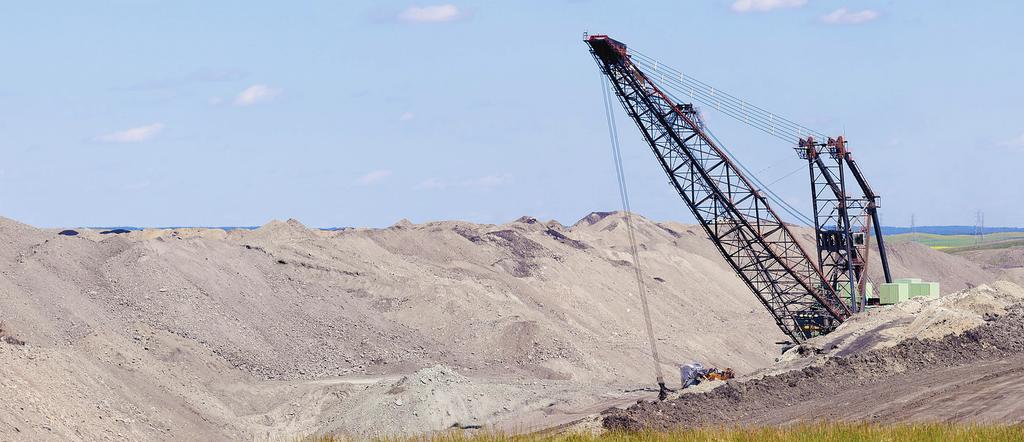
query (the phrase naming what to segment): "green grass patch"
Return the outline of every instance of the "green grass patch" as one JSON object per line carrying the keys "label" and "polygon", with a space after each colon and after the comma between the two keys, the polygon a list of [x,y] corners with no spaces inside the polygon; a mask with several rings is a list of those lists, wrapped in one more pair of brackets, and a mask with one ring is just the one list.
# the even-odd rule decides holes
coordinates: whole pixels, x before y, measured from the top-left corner
{"label": "green grass patch", "polygon": [[[663,441],[702,442],[773,442],[862,441],[867,442],[895,441],[920,442],[955,441],[1011,441],[1018,442],[1024,439],[1024,425],[989,425],[937,423],[889,425],[833,423],[819,423],[776,427],[770,426],[756,427],[684,429],[661,432],[652,431],[632,432],[609,432],[601,434],[536,434],[515,436],[498,433],[453,431],[415,438],[382,438],[377,440],[400,442],[412,441],[435,442],[502,442],[507,441],[548,442],[640,442]],[[335,442],[349,439],[331,436],[317,436],[303,440],[313,442]]]}
{"label": "green grass patch", "polygon": [[890,243],[917,242],[932,248],[952,253],[962,251],[982,249],[997,249],[1024,245],[1024,232],[998,232],[984,235],[984,241],[979,241],[979,238],[973,235],[943,235],[923,233],[909,233],[885,236]]}

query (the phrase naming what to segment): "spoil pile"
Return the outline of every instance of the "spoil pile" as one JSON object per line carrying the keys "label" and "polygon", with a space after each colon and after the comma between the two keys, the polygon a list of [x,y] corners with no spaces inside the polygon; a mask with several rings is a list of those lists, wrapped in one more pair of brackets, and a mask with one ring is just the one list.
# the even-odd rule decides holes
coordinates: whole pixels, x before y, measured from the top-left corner
{"label": "spoil pile", "polygon": [[[800,356],[808,354],[825,354],[821,358],[854,354],[894,346],[909,339],[938,339],[948,335],[961,333],[981,325],[995,317],[1005,314],[1007,309],[1024,301],[1024,287],[1003,280],[937,298],[919,297],[891,306],[873,309],[853,317],[830,334],[809,340],[801,347],[791,349],[783,355],[782,361],[798,360],[805,364],[813,361]],[[777,364],[772,370],[791,368],[783,364]]]}
{"label": "spoil pile", "polygon": [[[0,401],[0,438],[55,439],[281,439],[327,431],[350,434],[403,433],[482,423],[518,421],[530,429],[531,419],[574,412],[613,399],[604,395],[651,384],[648,357],[622,213],[594,213],[572,226],[526,217],[499,226],[450,221],[415,224],[405,221],[384,229],[317,230],[293,220],[271,222],[255,230],[150,229],[114,235],[84,228],[74,237],[0,218],[0,319],[25,346],[0,342],[0,387],[8,400]],[[766,311],[728,267],[699,227],[635,218],[635,223],[663,365],[670,371],[676,362],[697,360],[749,374],[770,365],[776,356],[773,342],[783,338]],[[965,260],[938,278],[946,288],[978,276]],[[937,252],[919,251],[923,261],[955,259]],[[926,275],[927,269],[908,269],[908,275]]]}
{"label": "spoil pile", "polygon": [[986,248],[957,252],[957,256],[965,258],[969,261],[979,263],[988,271],[998,276],[998,278],[1015,282],[1019,284],[1024,284],[1024,245],[1019,245],[1003,248]]}
{"label": "spoil pile", "polygon": [[[923,306],[883,307],[873,317],[857,318],[836,331],[844,336],[816,338],[800,349],[791,350],[777,368],[730,382],[706,393],[681,395],[678,399],[664,402],[642,402],[625,410],[613,411],[602,420],[606,429],[660,429],[714,425],[784,424],[803,421],[836,420],[891,422],[909,420],[935,420],[1024,422],[1024,341],[1024,289],[1011,283],[997,283],[934,300],[922,301]],[[797,364],[797,354],[810,355]]]}

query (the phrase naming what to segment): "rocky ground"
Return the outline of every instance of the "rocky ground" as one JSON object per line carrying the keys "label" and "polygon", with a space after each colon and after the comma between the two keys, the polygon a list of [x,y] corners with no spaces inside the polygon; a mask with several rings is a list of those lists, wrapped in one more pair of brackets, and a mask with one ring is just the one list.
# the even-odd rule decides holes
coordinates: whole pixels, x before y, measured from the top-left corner
{"label": "rocky ground", "polygon": [[[58,229],[40,229],[0,219],[0,392],[0,439],[279,439],[326,432],[360,435],[421,433],[457,426],[490,425],[522,431],[561,423],[609,405],[628,402],[645,393],[627,392],[652,382],[622,215],[595,212],[570,227],[526,217],[503,225],[482,225],[453,221],[413,224],[403,221],[389,228],[328,231],[306,228],[296,221],[272,222],[256,230],[154,229],[118,235],[85,229],[77,236],[57,236]],[[697,361],[751,375],[772,365],[779,352],[774,342],[783,338],[767,313],[726,265],[699,227],[635,218],[664,369],[673,374],[677,363]],[[893,247],[896,275],[941,280],[946,291],[989,282],[995,276],[971,261],[912,245]]]}

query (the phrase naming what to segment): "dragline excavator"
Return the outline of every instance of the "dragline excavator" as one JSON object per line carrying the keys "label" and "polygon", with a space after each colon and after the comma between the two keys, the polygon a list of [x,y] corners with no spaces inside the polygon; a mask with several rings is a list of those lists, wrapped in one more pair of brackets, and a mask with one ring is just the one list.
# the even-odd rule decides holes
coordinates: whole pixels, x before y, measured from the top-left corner
{"label": "dragline excavator", "polygon": [[[780,329],[796,343],[831,331],[851,315],[866,308],[869,295],[866,291],[868,255],[873,230],[886,282],[891,280],[878,214],[879,198],[871,189],[850,153],[844,137],[828,137],[752,105],[672,69],[605,35],[584,35],[584,40],[626,113],[637,126],[672,185],[730,266],[772,315]],[[694,106],[695,102],[715,109],[774,136],[793,143],[799,157],[807,162],[811,183],[814,218],[804,220],[816,230],[816,255],[813,259],[775,210],[769,200],[795,216],[800,215],[737,162],[708,130]],[[847,185],[848,174],[855,181]]]}

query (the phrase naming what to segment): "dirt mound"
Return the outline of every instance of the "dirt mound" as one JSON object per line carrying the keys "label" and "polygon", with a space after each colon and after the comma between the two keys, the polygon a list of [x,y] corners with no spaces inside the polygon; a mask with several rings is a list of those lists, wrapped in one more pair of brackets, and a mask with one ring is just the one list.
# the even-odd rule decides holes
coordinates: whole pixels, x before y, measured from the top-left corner
{"label": "dirt mound", "polygon": [[[499,226],[450,221],[416,224],[401,222],[389,228],[319,231],[293,220],[271,222],[255,230],[151,229],[119,235],[84,234],[70,237],[0,219],[0,318],[25,346],[1,343],[0,381],[10,388],[12,401],[0,402],[0,435],[33,438],[226,439],[281,438],[326,431],[360,434],[430,430],[458,424],[518,422],[563,415],[610,400],[606,395],[650,384],[649,359],[622,213],[601,213],[569,228],[527,217]],[[770,365],[778,352],[773,342],[782,338],[770,316],[725,263],[699,227],[634,218],[664,368],[671,373],[678,362],[695,360],[749,374]],[[423,411],[444,408],[443,416]],[[16,404],[35,403],[22,411]],[[93,412],[96,403],[111,404]]]}
{"label": "dirt mound", "polygon": [[[107,422],[126,421],[116,429],[129,438],[285,437],[324,430],[367,434],[374,431],[373,410],[390,406],[375,395],[362,396],[348,379],[408,376],[439,363],[472,380],[471,385],[451,384],[462,395],[481,387],[486,396],[508,399],[482,408],[473,397],[473,407],[432,423],[406,412],[407,424],[389,422],[391,428],[426,429],[483,419],[501,421],[557,403],[583,407],[605,394],[649,383],[649,366],[634,361],[648,359],[631,269],[622,229],[582,232],[528,219],[499,226],[457,222],[401,223],[391,228],[319,232],[295,222],[271,222],[255,230],[153,229],[121,235],[63,236],[11,222],[0,223],[4,278],[0,280],[0,316],[31,349],[2,375],[19,385],[19,401],[42,400],[47,406],[29,412],[0,406],[0,422],[36,422],[20,434],[38,437],[104,437]],[[721,262],[710,244],[696,237],[682,239],[638,217],[652,285],[651,292],[666,369],[682,358],[706,360],[748,372],[772,362],[771,340],[779,336],[766,312]],[[52,415],[62,406],[85,411],[97,398],[122,404],[80,423]],[[132,411],[163,407],[178,403],[182,410],[162,417]],[[700,336],[725,324],[729,332]],[[208,426],[190,424],[201,415]],[[70,366],[87,367],[68,376]],[[0,424],[0,435],[15,430]],[[352,411],[367,406],[364,416]]]}
{"label": "dirt mound", "polygon": [[1024,246],[1011,247],[996,249],[985,249],[960,252],[957,255],[982,264],[989,267],[999,269],[1005,269],[1024,268]]}
{"label": "dirt mound", "polygon": [[1016,246],[1012,247],[997,249],[987,249],[958,252],[957,255],[973,262],[981,263],[987,270],[995,273],[999,278],[1015,282],[1019,284],[1024,284],[1024,246]]}
{"label": "dirt mound", "polygon": [[[801,348],[793,348],[782,357],[786,360],[802,360],[801,354],[812,350],[816,355],[827,349],[829,355],[845,355],[894,346],[909,339],[937,339],[948,335],[960,333],[981,325],[991,318],[1005,313],[1007,308],[1024,302],[1024,288],[1010,282],[999,281],[990,284],[935,298],[918,297],[896,305],[880,307],[855,316],[828,335],[811,339]],[[776,366],[773,371],[787,368]]]}
{"label": "dirt mound", "polygon": [[[6,260],[13,260],[18,259],[20,255],[31,253],[33,246],[55,236],[58,230],[46,231],[29,226],[7,218],[0,217],[0,257]],[[76,239],[78,238],[62,237],[58,239],[65,240]]]}
{"label": "dirt mound", "polygon": [[615,211],[610,212],[592,212],[575,223],[572,227],[576,228],[575,227],[587,225],[593,225],[597,223],[608,216],[620,213]]}
{"label": "dirt mound", "polygon": [[[778,424],[821,419],[888,422],[904,420],[945,420],[1019,422],[1024,421],[1024,383],[1018,375],[1024,371],[1024,307],[1019,304],[1007,308],[997,307],[1001,314],[989,314],[981,325],[961,333],[945,335],[937,339],[907,338],[888,348],[845,354],[839,348],[817,350],[835,354],[802,368],[727,383],[706,393],[682,395],[677,399],[664,402],[641,402],[627,409],[613,412],[602,421],[606,428],[631,430],[722,425]],[[953,400],[967,404],[959,407],[932,401],[939,392]],[[1002,394],[987,396],[976,393],[993,389],[1002,390]],[[1013,376],[1009,384],[992,381],[1006,376]]]}
{"label": "dirt mound", "polygon": [[244,230],[233,230],[230,234],[235,237],[240,237],[270,241],[291,241],[302,240],[321,236],[322,232],[308,228],[299,221],[294,219],[289,219],[286,221],[273,220],[256,229],[250,231]]}

